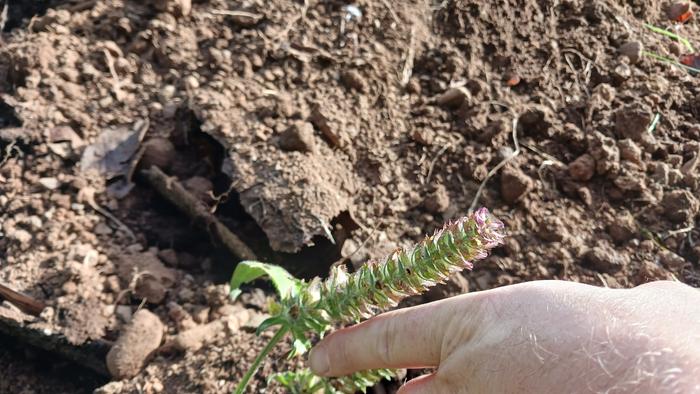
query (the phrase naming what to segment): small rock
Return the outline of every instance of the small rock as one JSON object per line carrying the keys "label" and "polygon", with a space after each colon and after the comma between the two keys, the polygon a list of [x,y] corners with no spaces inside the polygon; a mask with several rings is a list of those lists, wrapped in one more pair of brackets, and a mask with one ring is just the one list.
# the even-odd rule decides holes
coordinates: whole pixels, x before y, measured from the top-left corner
{"label": "small rock", "polygon": [[316,150],[313,126],[309,123],[304,121],[297,121],[292,124],[292,126],[282,133],[279,138],[279,147],[284,150],[289,151],[316,152]]}
{"label": "small rock", "polygon": [[680,189],[682,190],[675,190],[665,194],[661,203],[661,204],[668,219],[675,223],[686,223],[692,221],[697,213],[699,208],[699,204],[697,199],[690,191]]}
{"label": "small rock", "polygon": [[59,185],[59,181],[56,178],[52,177],[43,177],[45,178],[41,178],[38,180],[40,184],[44,187],[49,190],[54,190],[58,188],[60,184]]}
{"label": "small rock", "polygon": [[157,137],[149,140],[143,144],[143,154],[139,164],[142,168],[147,169],[154,165],[165,171],[169,169],[175,159],[176,153],[174,145],[168,139]]}
{"label": "small rock", "polygon": [[24,246],[28,246],[28,245],[32,239],[32,235],[28,232],[26,230],[20,229],[13,229],[7,232],[8,239],[9,238],[14,239]]}
{"label": "small rock", "polygon": [[467,89],[462,87],[454,87],[449,89],[437,97],[436,101],[438,105],[450,108],[456,108],[460,106],[466,100],[470,99],[470,95]]}
{"label": "small rock", "polygon": [[661,162],[652,163],[651,168],[652,172],[651,179],[661,186],[665,186],[669,184],[669,176],[670,168],[668,164]]}
{"label": "small rock", "polygon": [[662,265],[666,268],[673,271],[678,271],[690,264],[690,263],[680,256],[668,250],[663,250],[659,252],[659,260]]}
{"label": "small rock", "polygon": [[652,261],[644,260],[641,264],[636,276],[636,280],[641,283],[651,282],[654,281],[668,279],[666,271],[658,264]]}
{"label": "small rock", "polygon": [[134,288],[134,295],[139,298],[143,299],[152,304],[159,304],[164,301],[167,291],[164,285],[154,278],[146,276],[138,279],[136,286]]}
{"label": "small rock", "polygon": [[607,230],[611,237],[616,243],[621,244],[633,238],[636,234],[637,230],[637,226],[633,216],[626,212],[619,215],[615,216],[611,223],[608,225]]}
{"label": "small rock", "polygon": [[638,172],[628,171],[624,171],[623,173],[614,179],[613,184],[621,190],[625,192],[633,192],[638,193],[644,191],[646,188],[646,179],[642,174]]}
{"label": "small rock", "polygon": [[106,224],[102,222],[98,222],[93,231],[94,233],[98,235],[109,235],[113,233],[113,230]]}
{"label": "small rock", "polygon": [[153,0],[154,7],[160,11],[165,11],[170,12],[177,15],[186,16],[190,14],[191,10],[191,0]]}
{"label": "small rock", "polygon": [[652,121],[652,114],[646,110],[637,106],[627,106],[617,111],[615,115],[615,130],[616,134],[623,138],[628,138],[634,141],[649,144],[651,135],[648,131],[649,126]]}
{"label": "small rock", "polygon": [[625,263],[623,257],[619,254],[609,245],[603,241],[599,241],[597,245],[588,251],[584,256],[584,260],[589,267],[596,271],[611,274],[618,272],[624,267]]}
{"label": "small rock", "polygon": [[567,228],[559,217],[549,215],[542,218],[538,226],[537,233],[538,237],[548,242],[559,242],[563,241],[568,234]]}
{"label": "small rock", "polygon": [[360,246],[361,244],[353,238],[347,238],[343,244],[341,251],[341,256],[349,259],[352,264],[356,267],[360,267],[363,263],[369,259],[369,254],[366,248]]}
{"label": "small rock", "polygon": [[630,139],[623,139],[618,142],[619,153],[621,159],[632,162],[639,165],[642,164],[642,150],[635,142]]}
{"label": "small rock", "polygon": [[674,21],[679,21],[680,18],[690,10],[690,3],[687,1],[681,1],[679,2],[675,2],[669,5],[666,11],[668,19]]}
{"label": "small rock", "polygon": [[624,44],[619,47],[618,50],[620,54],[628,58],[632,64],[636,63],[641,59],[644,47],[641,41],[632,41]]}
{"label": "small rock", "polygon": [[177,273],[163,264],[154,253],[146,252],[148,253],[141,253],[129,254],[122,256],[118,270],[118,274],[124,283],[132,283],[135,281],[134,295],[140,298],[145,299],[150,303],[157,304],[163,302],[168,288],[172,286],[176,281],[177,277]]}
{"label": "small rock", "polygon": [[190,76],[185,77],[184,82],[186,87],[191,90],[195,90],[195,89],[199,88],[199,83],[198,79],[194,76],[192,75],[188,75]]}
{"label": "small rock", "polygon": [[131,322],[123,330],[121,334],[107,355],[106,360],[107,368],[113,377],[120,380],[130,378],[136,375],[145,364],[148,358],[160,345],[163,335],[164,328],[162,323],[159,318],[148,310],[142,309],[134,314]]}
{"label": "small rock", "polygon": [[680,184],[680,182],[684,180],[684,176],[681,171],[682,170],[674,169],[670,169],[668,173],[668,184],[672,186],[676,186]]}
{"label": "small rock", "polygon": [[193,308],[191,315],[194,321],[199,324],[204,324],[208,322],[211,308],[207,306],[198,305]]}
{"label": "small rock", "polygon": [[592,156],[588,154],[584,154],[569,164],[568,169],[571,178],[577,181],[587,181],[591,179],[595,173],[596,169],[596,164],[595,160]]}
{"label": "small rock", "polygon": [[435,132],[427,128],[419,128],[421,129],[416,129],[412,132],[411,137],[412,135],[413,140],[420,144],[425,146],[429,146],[433,144],[435,137]]}
{"label": "small rock", "polygon": [[623,64],[618,65],[613,71],[613,75],[618,82],[623,82],[631,77],[632,73],[632,71],[629,65],[623,63]]}
{"label": "small rock", "polygon": [[200,325],[185,331],[178,333],[172,341],[172,345],[177,349],[181,351],[196,351],[206,344],[213,341],[218,335],[224,331],[225,326],[223,320],[216,320],[208,324]]}
{"label": "small rock", "polygon": [[347,70],[341,73],[341,78],[342,82],[349,88],[353,89],[361,93],[366,92],[367,88],[367,84],[365,80],[359,72],[355,70]]}
{"label": "small rock", "polygon": [[67,281],[65,282],[64,282],[61,288],[64,294],[74,294],[77,290],[78,288],[75,282],[71,281]]}
{"label": "small rock", "polygon": [[408,82],[406,86],[406,91],[413,94],[420,95],[421,93],[421,86],[420,81],[418,78],[412,77]]}
{"label": "small rock", "polygon": [[131,306],[127,305],[118,305],[115,310],[115,315],[123,322],[128,324],[132,320],[133,314]]}
{"label": "small rock", "polygon": [[443,213],[449,208],[450,200],[449,195],[446,188],[441,183],[436,187],[435,191],[427,196],[424,202],[424,205],[427,210],[432,213]]}
{"label": "small rock", "polygon": [[511,166],[507,166],[503,168],[501,175],[501,195],[504,201],[508,204],[512,204],[523,198],[526,194],[532,190],[534,183],[530,177],[528,176],[517,167]]}
{"label": "small rock", "polygon": [[620,153],[614,139],[610,138],[599,132],[596,131],[588,137],[589,153],[596,161],[596,172],[601,175],[610,173],[611,174],[615,174],[619,171],[620,167],[619,161]]}

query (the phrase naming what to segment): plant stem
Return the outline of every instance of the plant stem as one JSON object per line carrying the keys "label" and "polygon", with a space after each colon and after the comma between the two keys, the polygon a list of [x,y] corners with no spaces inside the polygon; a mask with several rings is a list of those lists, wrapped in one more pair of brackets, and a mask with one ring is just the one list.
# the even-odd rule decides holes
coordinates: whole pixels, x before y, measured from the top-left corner
{"label": "plant stem", "polygon": [[283,325],[271,339],[265,347],[258,355],[251,366],[242,379],[239,383],[236,389],[235,394],[243,394],[244,391],[249,382],[252,377],[257,371],[262,361],[270,352],[274,347],[284,336],[289,330],[289,328]]}

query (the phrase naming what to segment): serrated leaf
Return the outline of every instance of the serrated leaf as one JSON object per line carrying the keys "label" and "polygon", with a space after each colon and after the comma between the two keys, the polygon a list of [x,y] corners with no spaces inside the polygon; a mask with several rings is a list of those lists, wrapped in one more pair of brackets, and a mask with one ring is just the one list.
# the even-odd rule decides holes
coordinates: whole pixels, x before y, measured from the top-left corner
{"label": "serrated leaf", "polygon": [[230,296],[234,301],[241,293],[240,286],[262,277],[267,276],[275,287],[280,297],[284,298],[290,295],[295,289],[300,281],[292,276],[289,272],[279,266],[255,261],[242,261],[237,266],[232,276],[230,284],[231,291]]}

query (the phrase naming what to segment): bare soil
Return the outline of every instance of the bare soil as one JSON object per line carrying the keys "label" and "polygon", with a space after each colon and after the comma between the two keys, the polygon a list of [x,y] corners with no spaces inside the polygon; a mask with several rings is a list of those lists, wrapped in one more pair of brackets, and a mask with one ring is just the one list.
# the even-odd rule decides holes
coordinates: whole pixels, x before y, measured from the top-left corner
{"label": "bare soil", "polygon": [[[149,309],[163,322],[164,342],[137,375],[113,381],[99,374],[55,372],[66,361],[19,344],[0,350],[0,392],[65,392],[138,393],[179,392],[230,393],[265,341],[251,333],[274,293],[262,283],[247,290],[235,304],[228,300],[226,283],[238,260],[154,190],[138,172],[155,164],[181,182],[262,259],[281,264],[300,276],[324,275],[332,263],[357,264],[415,242],[472,206],[486,206],[507,224],[508,242],[469,273],[413,302],[425,302],[467,291],[477,291],[530,280],[561,279],[611,287],[629,287],[665,278],[700,286],[700,200],[700,85],[697,74],[641,55],[646,51],[675,59],[688,52],[683,45],[643,28],[645,23],[672,28],[691,40],[700,36],[697,17],[680,26],[669,19],[667,3],[656,0],[511,0],[385,1],[199,0],[70,0],[9,3],[9,19],[0,38],[0,282],[48,304],[39,317],[21,316],[27,325],[41,326],[77,345],[98,341],[117,342],[137,309]],[[267,374],[294,366],[283,358],[284,347],[262,367],[250,392],[279,392],[264,381]],[[5,301],[0,316],[22,315]],[[195,341],[179,335],[199,330]],[[505,159],[505,167],[489,175]]]}

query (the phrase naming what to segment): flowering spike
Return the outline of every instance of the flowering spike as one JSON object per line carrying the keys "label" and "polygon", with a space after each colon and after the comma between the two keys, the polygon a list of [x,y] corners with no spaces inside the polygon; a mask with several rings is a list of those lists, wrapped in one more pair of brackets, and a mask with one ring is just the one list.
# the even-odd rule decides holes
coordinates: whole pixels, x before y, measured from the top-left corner
{"label": "flowering spike", "polygon": [[[395,250],[380,263],[372,259],[352,274],[348,273],[344,266],[335,266],[327,280],[301,284],[303,288],[280,302],[295,340],[309,341],[302,335],[299,339],[297,333],[316,333],[322,336],[335,324],[359,321],[372,316],[379,311],[394,307],[405,297],[423,293],[436,284],[445,282],[453,273],[472,268],[474,261],[485,258],[493,248],[502,243],[504,236],[504,225],[483,207],[468,216],[450,222],[412,248]],[[320,378],[326,393],[352,393],[365,390],[383,378],[391,377],[393,372],[389,370],[360,372],[348,377],[330,380]]]}

